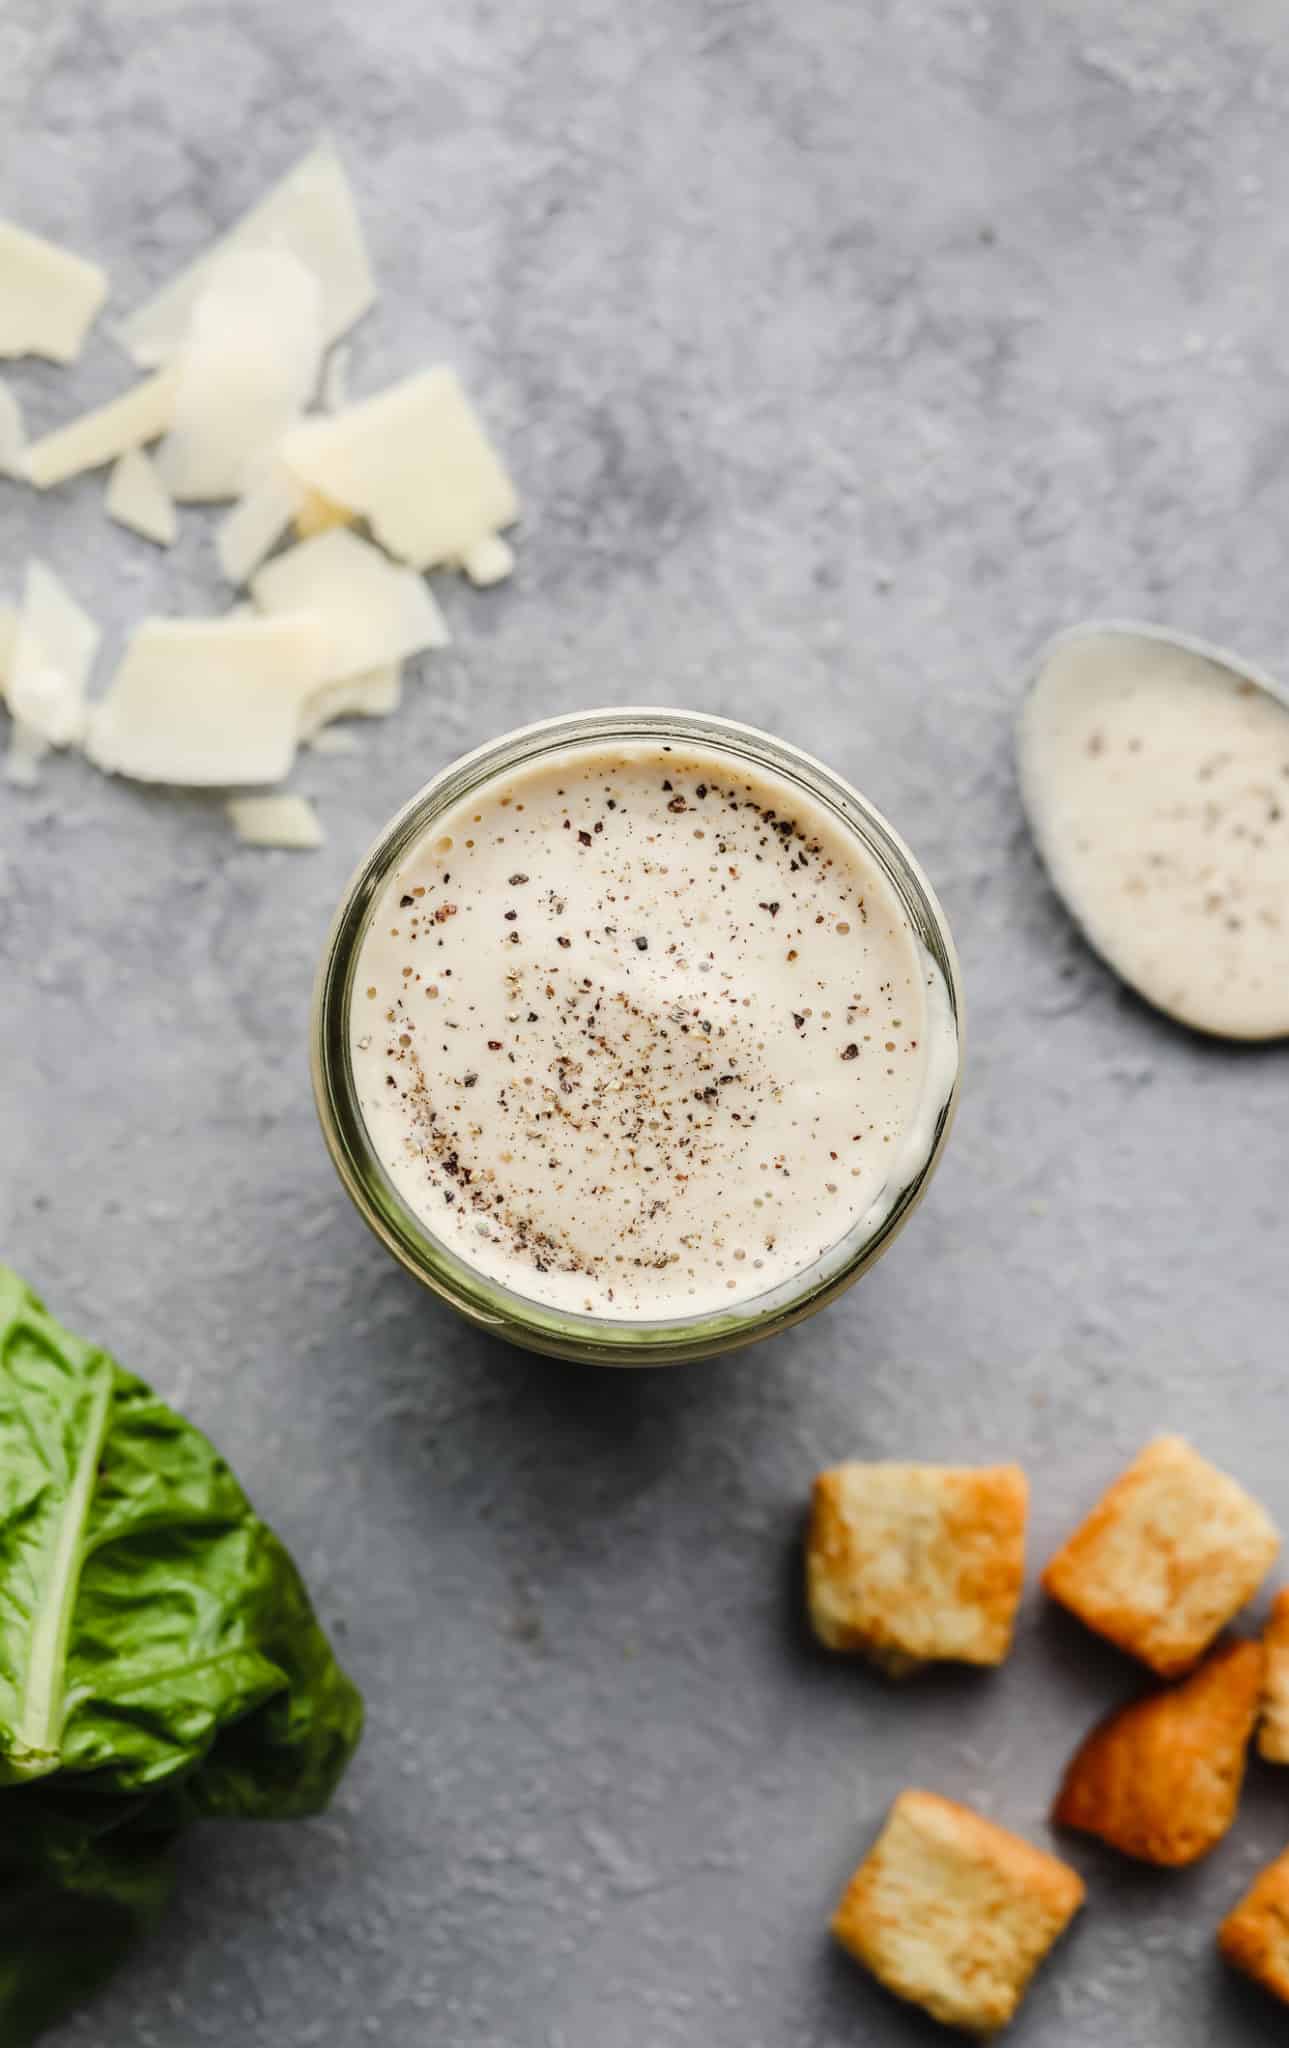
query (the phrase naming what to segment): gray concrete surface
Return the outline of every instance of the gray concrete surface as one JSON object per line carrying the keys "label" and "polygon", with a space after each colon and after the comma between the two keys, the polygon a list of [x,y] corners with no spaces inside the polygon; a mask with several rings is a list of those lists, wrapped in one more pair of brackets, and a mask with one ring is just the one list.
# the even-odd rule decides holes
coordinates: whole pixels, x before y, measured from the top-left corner
{"label": "gray concrete surface", "polygon": [[[1023,1459],[1033,1477],[1035,1565],[1145,1435],[1181,1429],[1288,1518],[1285,1179],[1289,1054],[1201,1044],[1149,1015],[1083,950],[1034,865],[1015,796],[1008,731],[1026,663],[1049,630],[1093,612],[1137,613],[1234,643],[1274,667],[1288,660],[1289,48],[1276,4],[812,0],[481,5],[8,0],[0,16],[3,209],[106,260],[128,307],[328,126],[352,165],[384,296],[354,340],[358,391],[441,355],[461,365],[521,479],[528,513],[515,581],[490,594],[439,581],[457,639],[351,758],[305,757],[297,778],[326,819],[326,851],[294,859],[232,848],[217,802],[114,784],[64,760],[31,797],[0,789],[0,1244],[73,1324],[99,1336],[210,1429],[296,1550],[371,1706],[368,1741],[334,1814],[314,1826],[207,1833],[191,1845],[170,1926],[59,2040],[67,2048],[306,2048],[823,2048],[939,2039],[829,1949],[826,1915],[894,1791],[913,1780],[965,1798],[1036,1838],[1067,1752],[1135,1677],[1029,1593],[1015,1657],[996,1677],[937,1675],[899,1690],[808,1647],[798,1601],[798,1529],[812,1469],[843,1454]],[[887,809],[923,855],[955,922],[971,1002],[969,1080],[951,1152],[914,1227],[847,1301],[766,1351],[667,1376],[599,1377],[518,1355],[458,1328],[389,1263],[347,1208],[315,1134],[304,1065],[309,981],[327,918],[353,860],[393,807],[451,754],[528,716],[619,698],[736,712],[825,754]],[[1214,1923],[1289,1832],[1289,1776],[1255,1768],[1235,1834],[1194,1874],[1138,1872],[1073,1843],[1092,1901],[1016,2026],[1017,2048],[1248,2048],[1283,2040],[1286,2016],[1218,1967]],[[202,514],[167,559],[105,522],[98,477],[39,500],[0,482],[0,581],[14,592],[27,551],[43,550],[117,637],[145,608],[198,611],[222,602]],[[123,384],[125,367],[102,334],[72,372],[18,365],[11,379],[40,426]]]}

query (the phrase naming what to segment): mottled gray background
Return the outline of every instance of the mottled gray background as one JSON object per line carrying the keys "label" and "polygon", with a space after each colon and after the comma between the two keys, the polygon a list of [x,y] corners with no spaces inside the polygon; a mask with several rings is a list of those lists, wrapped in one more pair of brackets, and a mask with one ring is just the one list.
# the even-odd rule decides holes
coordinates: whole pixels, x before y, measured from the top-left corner
{"label": "mottled gray background", "polygon": [[[1033,1478],[1035,1562],[1150,1431],[1182,1429],[1288,1518],[1285,1163],[1289,1054],[1199,1043],[1144,1011],[1083,951],[1036,869],[1014,793],[1009,729],[1027,663],[1050,630],[1092,612],[1136,613],[1234,642],[1275,668],[1289,653],[1289,43],[1279,2],[547,1],[478,5],[7,0],[0,13],[3,210],[106,261],[123,308],[205,242],[328,125],[359,189],[383,298],[354,340],[358,392],[441,355],[460,364],[519,476],[527,512],[516,579],[490,594],[438,579],[456,637],[352,758],[304,757],[296,784],[317,798],[330,843],[312,858],[232,848],[217,802],[114,784],[64,760],[33,796],[0,789],[0,1244],[73,1324],[103,1339],[212,1431],[298,1554],[371,1706],[366,1748],[328,1820],[194,1839],[171,1923],[60,2044],[292,2048],[828,2048],[929,2043],[935,2033],[829,1949],[826,1915],[894,1791],[913,1780],[965,1798],[1037,1838],[1066,1753],[1134,1674],[1030,1595],[1015,1656],[997,1676],[939,1675],[901,1690],[809,1648],[797,1597],[799,1521],[812,1469],[845,1454],[1024,1460]],[[309,981],[328,916],[355,858],[394,806],[453,753],[528,716],[616,699],[689,703],[763,724],[826,756],[883,805],[920,850],[956,925],[970,999],[970,1069],[957,1132],[930,1198],[898,1247],[846,1302],[763,1352],[660,1376],[599,1376],[520,1355],[463,1330],[392,1266],[345,1204],[316,1134],[305,1074]],[[1236,1833],[1194,1874],[1145,1873],[1072,1843],[1093,1896],[1015,2029],[1028,2048],[1242,2048],[1284,2041],[1286,2014],[1222,1974],[1214,1923],[1289,1833],[1289,1774],[1254,1769]],[[139,613],[222,604],[202,514],[168,558],[107,524],[96,477],[38,499],[0,483],[0,582],[39,548],[118,636]],[[103,333],[72,372],[20,365],[12,378],[39,427],[124,384],[126,368]]]}

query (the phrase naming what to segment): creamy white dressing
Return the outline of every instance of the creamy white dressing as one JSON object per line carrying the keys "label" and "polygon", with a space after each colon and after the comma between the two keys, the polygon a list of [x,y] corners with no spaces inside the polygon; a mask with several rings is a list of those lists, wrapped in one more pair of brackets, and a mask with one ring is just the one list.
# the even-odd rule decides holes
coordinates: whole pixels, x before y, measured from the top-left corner
{"label": "creamy white dressing", "polygon": [[1096,948],[1147,1000],[1197,1029],[1249,1040],[1289,1034],[1289,708],[1202,650],[1136,632],[1109,628],[1072,635],[1054,646],[1024,709],[1020,734],[1020,768],[1027,809],[1054,883]]}
{"label": "creamy white dressing", "polygon": [[468,1265],[528,1298],[564,1310],[651,1321],[728,1310],[783,1285],[853,1234],[875,1230],[925,1162],[957,1075],[957,1037],[948,992],[873,855],[824,808],[775,775],[681,743],[593,741],[504,774],[439,817],[389,877],[356,960],[349,1025],[357,1097],[376,1153],[409,1208]]}

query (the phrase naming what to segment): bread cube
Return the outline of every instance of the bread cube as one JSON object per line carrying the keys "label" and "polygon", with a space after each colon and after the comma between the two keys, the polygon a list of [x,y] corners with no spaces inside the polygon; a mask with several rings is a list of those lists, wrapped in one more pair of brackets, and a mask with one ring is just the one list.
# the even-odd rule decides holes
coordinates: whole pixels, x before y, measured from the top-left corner
{"label": "bread cube", "polygon": [[1262,1717],[1257,1738],[1258,1751],[1267,1762],[1289,1763],[1289,1589],[1276,1596],[1263,1640],[1266,1659],[1263,1683]]}
{"label": "bread cube", "polygon": [[1194,1664],[1261,1583],[1279,1548],[1279,1534],[1260,1504],[1178,1438],[1165,1436],[1148,1445],[1101,1499],[1083,1524],[1052,1559],[1041,1577],[1045,1589],[1090,1627],[1167,1678],[1180,1675]]}
{"label": "bread cube", "polygon": [[1083,1902],[1084,1886],[1076,1873],[1056,1858],[962,1806],[924,1791],[909,1789],[896,1798],[880,1836],[848,1885],[831,1923],[835,1938],[893,1993],[920,2006],[938,2020],[984,2036],[1005,2025],[1017,2011],[1032,1974]]}
{"label": "bread cube", "polygon": [[1238,1808],[1248,1747],[1261,1699],[1264,1654],[1260,1642],[1228,1643],[1181,1684],[1135,1702],[1107,1718],[1087,1738],[1071,1762],[1053,1814],[1055,1823],[1096,1835],[1126,1855],[1158,1865],[1187,1866],[1210,1852],[1229,1830]]}
{"label": "bread cube", "polygon": [[895,1676],[940,1659],[995,1666],[1007,1656],[1023,1584],[1027,1483],[1019,1467],[972,1468],[919,1464],[849,1462],[820,1473],[815,1481],[807,1550],[807,1601],[815,1633],[828,1648],[861,1652]]}
{"label": "bread cube", "polygon": [[1222,1922],[1218,1934],[1218,1946],[1225,1959],[1273,1995],[1289,2005],[1289,1849],[1259,1875],[1247,1894]]}

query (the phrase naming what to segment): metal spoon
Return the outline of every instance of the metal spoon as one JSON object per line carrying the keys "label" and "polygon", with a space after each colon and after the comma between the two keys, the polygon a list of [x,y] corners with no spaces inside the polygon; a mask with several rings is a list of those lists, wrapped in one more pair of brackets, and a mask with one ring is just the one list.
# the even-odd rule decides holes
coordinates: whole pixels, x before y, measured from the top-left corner
{"label": "metal spoon", "polygon": [[1203,640],[1134,622],[1093,621],[1060,635],[1043,650],[1020,714],[1017,742],[1021,792],[1035,840],[1054,887],[1092,947],[1147,1001],[1196,1030],[1235,1039],[1264,1040],[1289,1035],[1289,690],[1256,666]]}

